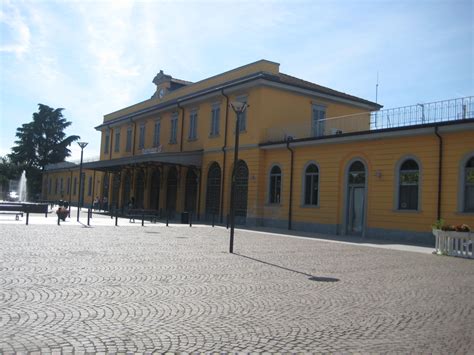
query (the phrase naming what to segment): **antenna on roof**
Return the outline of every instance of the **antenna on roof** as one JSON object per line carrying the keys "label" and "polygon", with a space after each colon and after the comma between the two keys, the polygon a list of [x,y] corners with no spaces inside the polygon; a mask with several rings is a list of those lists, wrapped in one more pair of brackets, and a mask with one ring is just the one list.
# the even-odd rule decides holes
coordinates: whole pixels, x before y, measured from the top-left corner
{"label": "antenna on roof", "polygon": [[375,102],[378,103],[378,94],[379,78],[379,74],[377,70],[377,74],[376,89],[376,93]]}

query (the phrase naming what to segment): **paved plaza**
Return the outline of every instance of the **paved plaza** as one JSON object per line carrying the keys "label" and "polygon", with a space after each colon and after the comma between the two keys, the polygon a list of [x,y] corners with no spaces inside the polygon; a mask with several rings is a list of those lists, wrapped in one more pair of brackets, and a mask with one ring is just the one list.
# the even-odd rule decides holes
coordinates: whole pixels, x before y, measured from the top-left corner
{"label": "paved plaza", "polygon": [[228,253],[228,231],[221,227],[148,224],[143,227],[122,218],[117,228],[108,217],[94,218],[91,229],[70,220],[57,227],[54,218],[34,217],[28,226],[22,221],[0,219],[0,353],[27,352],[55,353],[198,352],[378,352],[470,353],[474,352],[474,262],[470,260],[432,255],[426,252],[377,248],[354,244],[284,236],[267,233],[236,230],[235,255]]}

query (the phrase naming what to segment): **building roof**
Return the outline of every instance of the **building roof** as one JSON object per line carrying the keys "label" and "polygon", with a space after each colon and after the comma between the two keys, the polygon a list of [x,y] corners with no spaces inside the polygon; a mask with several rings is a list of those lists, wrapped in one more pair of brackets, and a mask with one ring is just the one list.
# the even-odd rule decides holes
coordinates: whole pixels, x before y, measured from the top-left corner
{"label": "building roof", "polygon": [[282,83],[303,88],[338,97],[350,100],[355,101],[380,108],[384,107],[377,103],[367,100],[335,90],[301,79],[283,73],[279,73],[278,76]]}

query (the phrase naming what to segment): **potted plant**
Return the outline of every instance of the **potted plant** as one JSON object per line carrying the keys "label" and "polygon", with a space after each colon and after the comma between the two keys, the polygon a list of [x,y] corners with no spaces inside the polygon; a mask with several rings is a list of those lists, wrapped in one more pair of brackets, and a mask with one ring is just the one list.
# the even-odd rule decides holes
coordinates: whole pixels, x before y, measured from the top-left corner
{"label": "potted plant", "polygon": [[453,248],[461,248],[460,250],[468,251],[470,249],[468,247],[471,241],[467,240],[471,237],[471,230],[470,226],[466,224],[450,225],[446,223],[443,219],[440,219],[432,225],[432,232],[436,239],[436,253],[440,255],[451,255],[451,252],[453,252]]}

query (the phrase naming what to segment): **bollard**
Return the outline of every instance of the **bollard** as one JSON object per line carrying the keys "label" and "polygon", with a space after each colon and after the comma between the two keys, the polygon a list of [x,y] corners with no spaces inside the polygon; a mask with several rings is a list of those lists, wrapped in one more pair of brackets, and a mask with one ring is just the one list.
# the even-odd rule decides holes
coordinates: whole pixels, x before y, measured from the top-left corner
{"label": "bollard", "polygon": [[58,213],[58,218],[57,223],[58,227],[60,224],[60,216]]}
{"label": "bollard", "polygon": [[189,212],[189,226],[192,227],[192,212]]}
{"label": "bollard", "polygon": [[144,214],[142,214],[142,221],[141,225],[144,226]]}
{"label": "bollard", "polygon": [[91,211],[92,210],[88,209],[87,220],[87,225],[90,226],[90,221]]}
{"label": "bollard", "polygon": [[115,226],[118,226],[118,213],[115,217]]}
{"label": "bollard", "polygon": [[168,228],[169,222],[169,210],[167,213],[166,221],[166,225]]}
{"label": "bollard", "polygon": [[226,220],[226,229],[229,229],[229,216],[227,213]]}
{"label": "bollard", "polygon": [[29,212],[27,212],[26,215],[26,225],[28,225],[29,221]]}
{"label": "bollard", "polygon": [[215,215],[213,212],[212,217],[212,227],[215,227]]}

